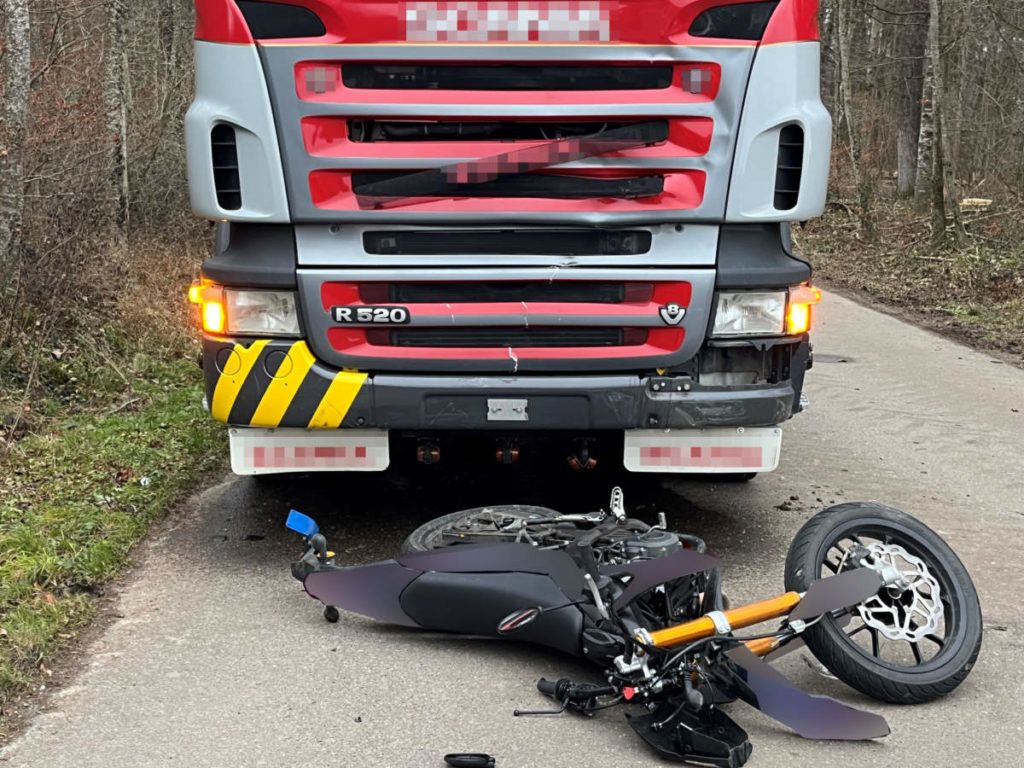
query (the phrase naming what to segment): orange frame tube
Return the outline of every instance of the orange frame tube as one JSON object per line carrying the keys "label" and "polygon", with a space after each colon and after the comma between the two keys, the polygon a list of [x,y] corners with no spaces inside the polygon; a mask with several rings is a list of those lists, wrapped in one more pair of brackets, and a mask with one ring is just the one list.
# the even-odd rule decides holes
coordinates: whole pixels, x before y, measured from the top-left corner
{"label": "orange frame tube", "polygon": [[[801,600],[801,596],[796,592],[789,592],[780,596],[723,611],[726,619],[733,630],[749,626],[790,613]],[[714,621],[706,615],[694,620],[652,632],[651,637],[653,645],[660,648],[669,648],[714,635],[717,631]]]}

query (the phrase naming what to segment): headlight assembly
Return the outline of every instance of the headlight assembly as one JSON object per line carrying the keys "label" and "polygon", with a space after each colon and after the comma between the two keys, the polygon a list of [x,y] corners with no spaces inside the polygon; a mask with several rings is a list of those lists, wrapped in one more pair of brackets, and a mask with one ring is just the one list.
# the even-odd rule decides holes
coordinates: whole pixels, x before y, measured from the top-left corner
{"label": "headlight assembly", "polygon": [[299,326],[294,292],[284,291],[247,290],[225,289],[226,331],[230,335],[275,336],[299,336]]}
{"label": "headlight assembly", "polygon": [[784,327],[787,291],[760,291],[758,292],[722,292],[718,296],[714,325],[712,333],[713,337],[741,336],[783,335]]}

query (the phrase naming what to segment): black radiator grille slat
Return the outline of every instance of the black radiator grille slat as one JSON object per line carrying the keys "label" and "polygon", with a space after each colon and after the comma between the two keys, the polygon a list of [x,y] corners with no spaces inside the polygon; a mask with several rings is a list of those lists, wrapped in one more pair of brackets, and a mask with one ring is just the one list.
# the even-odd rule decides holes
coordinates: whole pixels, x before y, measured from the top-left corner
{"label": "black radiator grille slat", "polygon": [[803,159],[804,137],[803,129],[799,125],[791,124],[782,127],[780,131],[774,198],[774,207],[779,211],[790,210],[798,204]]}
{"label": "black radiator grille slat", "polygon": [[647,90],[668,88],[671,84],[673,71],[671,66],[547,65],[420,65],[346,64],[342,67],[342,80],[346,88],[441,90],[505,90],[509,91],[530,90],[553,91],[609,90]]}
{"label": "black radiator grille slat", "polygon": [[[348,137],[356,143],[400,141],[544,141],[591,135],[603,130],[621,129],[636,123],[619,121],[493,121],[423,120],[382,121],[366,119],[353,119],[348,121]],[[668,135],[668,121],[659,121],[664,124],[664,134]]]}
{"label": "black radiator grille slat", "polygon": [[664,177],[655,175],[623,178],[606,178],[580,177],[556,174],[525,173],[480,183],[453,183],[445,181],[439,173],[435,178],[417,179],[415,185],[399,195],[390,194],[382,195],[374,191],[373,183],[410,176],[409,172],[357,172],[352,174],[353,189],[356,195],[370,198],[405,197],[495,197],[518,198],[581,199],[605,197],[618,198],[652,197],[662,193],[664,186]]}
{"label": "black radiator grille slat", "polygon": [[363,233],[363,246],[366,253],[382,255],[551,255],[579,256],[586,255],[637,255],[649,252],[652,244],[652,232],[641,230],[523,230],[423,231],[374,231]]}
{"label": "black radiator grille slat", "polygon": [[239,210],[242,204],[238,158],[235,131],[231,125],[219,124],[213,127],[211,134],[212,167],[218,204],[223,210]]}
{"label": "black radiator grille slat", "polygon": [[387,293],[379,299],[366,296],[368,286],[363,287],[362,300],[374,303],[444,303],[517,302],[605,303],[612,304],[624,302],[627,294],[626,283],[594,283],[570,281],[557,281],[538,283],[501,282],[445,283],[392,283],[380,286]]}
{"label": "black radiator grille slat", "polygon": [[[368,340],[371,344],[381,344],[403,347],[456,347],[460,348],[529,347],[585,347],[622,346],[624,342],[624,330],[619,328],[513,328],[488,327],[484,328],[412,328],[396,330],[373,329],[367,332]],[[641,328],[640,333],[646,335]]]}

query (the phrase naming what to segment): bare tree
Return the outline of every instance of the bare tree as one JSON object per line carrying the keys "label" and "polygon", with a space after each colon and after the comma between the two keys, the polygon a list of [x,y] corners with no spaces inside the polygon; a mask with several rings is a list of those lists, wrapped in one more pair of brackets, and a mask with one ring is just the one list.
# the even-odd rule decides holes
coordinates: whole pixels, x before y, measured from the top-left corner
{"label": "bare tree", "polygon": [[107,117],[107,131],[111,142],[109,164],[113,219],[111,223],[115,237],[122,241],[126,238],[129,219],[128,131],[127,52],[125,47],[128,12],[128,0],[107,0],[107,24],[104,57],[103,99]]}
{"label": "bare tree", "polygon": [[29,118],[30,75],[31,69],[30,22],[28,0],[0,0],[0,36],[3,91],[3,120],[0,126],[0,268],[0,273],[9,281],[10,267],[16,263],[15,252],[20,246],[24,207],[24,168],[23,145]]}
{"label": "bare tree", "polygon": [[923,6],[922,0],[907,0],[911,6],[910,10],[905,12],[896,28],[896,53],[899,60],[899,77],[895,89],[895,111],[897,126],[897,192],[900,197],[911,197],[914,193],[917,175],[918,142],[921,126],[922,79],[924,51],[927,32],[927,8]]}
{"label": "bare tree", "polygon": [[[937,143],[933,172],[939,181],[933,180],[933,188],[937,185],[944,193],[944,198],[951,198],[951,203],[941,209],[944,230],[946,213],[950,214],[953,225],[953,232],[958,244],[963,242],[965,235],[960,210],[960,197],[955,172],[956,156],[953,150],[952,123],[947,117],[952,113],[949,107],[954,89],[950,88],[946,74],[947,65],[942,44],[951,42],[944,39],[943,30],[948,18],[948,0],[945,5],[939,0],[929,0],[930,13],[936,17],[936,33],[939,43],[932,51],[937,57],[932,63],[934,71],[934,106]],[[937,235],[933,229],[933,242],[941,243],[945,234]],[[933,222],[936,215],[933,210]]]}
{"label": "bare tree", "polygon": [[920,128],[917,152],[917,173],[914,199],[922,206],[929,202],[931,206],[933,239],[940,242],[944,236],[945,224],[944,197],[942,183],[942,168],[941,145],[936,141],[937,121],[937,112],[935,108],[936,76],[937,65],[940,60],[939,41],[939,10],[937,0],[928,0],[929,10],[922,83]]}
{"label": "bare tree", "polygon": [[851,74],[853,25],[851,21],[853,0],[839,0],[837,18],[837,31],[839,52],[840,88],[843,116],[848,132],[848,146],[850,157],[850,164],[858,196],[861,226],[864,236],[868,239],[874,239],[875,233],[871,185],[862,166],[862,146],[857,122],[854,117],[855,111],[853,103],[852,80]]}

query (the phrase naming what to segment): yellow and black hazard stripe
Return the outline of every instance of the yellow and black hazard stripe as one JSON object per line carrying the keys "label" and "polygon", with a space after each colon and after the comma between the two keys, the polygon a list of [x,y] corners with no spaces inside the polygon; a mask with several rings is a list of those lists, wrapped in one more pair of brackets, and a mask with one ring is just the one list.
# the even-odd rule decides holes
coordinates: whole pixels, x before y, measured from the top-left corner
{"label": "yellow and black hazard stripe", "polygon": [[318,364],[305,341],[289,342],[257,340],[245,345],[238,343],[213,350],[214,358],[206,371],[213,377],[210,410],[214,419],[231,424],[270,427],[335,428],[339,427],[365,383],[367,374],[353,371],[333,371]]}

